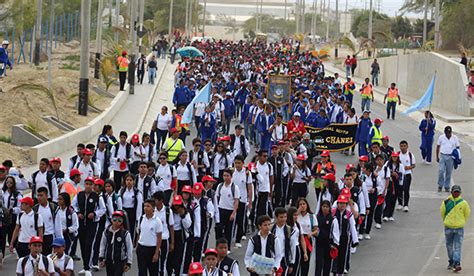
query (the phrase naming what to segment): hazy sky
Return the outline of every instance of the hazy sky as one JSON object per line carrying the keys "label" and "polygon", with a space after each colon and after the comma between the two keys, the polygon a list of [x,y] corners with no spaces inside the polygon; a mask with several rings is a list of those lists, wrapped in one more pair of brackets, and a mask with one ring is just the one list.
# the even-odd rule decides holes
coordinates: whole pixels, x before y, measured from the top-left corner
{"label": "hazy sky", "polygon": [[[399,9],[401,8],[405,1],[406,0],[380,0],[381,4],[381,12],[388,14],[390,16],[394,16],[399,13]],[[369,6],[369,0],[347,0],[348,4],[348,8],[364,8]],[[346,4],[346,0],[339,0],[340,7],[344,10]],[[376,11],[379,7],[378,4],[379,0],[373,0],[373,6]],[[408,16],[413,17],[418,17],[422,15],[414,14],[408,14]],[[331,0],[331,5],[335,7],[335,0]]]}

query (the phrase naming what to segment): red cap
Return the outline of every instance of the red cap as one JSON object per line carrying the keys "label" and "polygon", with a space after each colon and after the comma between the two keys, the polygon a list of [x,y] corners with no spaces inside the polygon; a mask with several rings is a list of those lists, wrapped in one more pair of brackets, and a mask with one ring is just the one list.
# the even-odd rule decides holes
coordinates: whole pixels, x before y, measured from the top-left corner
{"label": "red cap", "polygon": [[341,195],[338,196],[338,203],[348,203],[349,199],[347,196],[341,194]]}
{"label": "red cap", "polygon": [[183,185],[182,192],[183,193],[187,192],[185,193],[191,193],[192,191],[191,186],[187,185],[185,185],[184,187]]}
{"label": "red cap", "polygon": [[61,164],[61,159],[59,157],[55,157],[51,159],[50,162],[50,163],[57,162]]}
{"label": "red cap", "polygon": [[114,211],[112,217],[117,216],[124,217],[124,215],[122,211]]}
{"label": "red cap", "polygon": [[213,254],[217,256],[218,255],[218,251],[216,249],[212,248],[208,248],[207,250],[206,248],[205,255],[206,256],[210,254]]}
{"label": "red cap", "polygon": [[95,178],[91,176],[87,177],[84,181],[85,182],[89,181],[93,183],[95,183]]}
{"label": "red cap", "polygon": [[400,153],[395,151],[394,150],[391,154],[391,157],[399,157],[400,155]]}
{"label": "red cap", "polygon": [[172,201],[172,205],[183,205],[183,200],[181,196],[179,195],[175,196],[174,196]]}
{"label": "red cap", "polygon": [[124,49],[124,51],[122,51],[122,56],[125,55],[127,55],[127,53]]}
{"label": "red cap", "polygon": [[330,180],[333,182],[337,181],[336,180],[335,175],[331,173],[327,173],[329,174],[324,174],[326,175],[322,176],[323,179]]}
{"label": "red cap", "polygon": [[355,167],[354,166],[352,163],[348,163],[346,166],[346,172],[350,170],[350,169]]}
{"label": "red cap", "polygon": [[99,178],[100,179],[95,179],[94,184],[97,185],[104,186],[104,182],[105,184],[104,180],[103,180]]}
{"label": "red cap", "polygon": [[223,136],[222,139],[222,141],[231,141],[231,137],[229,136]]}
{"label": "red cap", "polygon": [[139,135],[137,134],[133,134],[131,140],[132,143],[138,143],[139,141]]}
{"label": "red cap", "polygon": [[92,151],[90,149],[86,148],[82,150],[82,153],[85,155],[92,155]]}
{"label": "red cap", "polygon": [[321,154],[322,157],[329,157],[330,155],[330,151],[326,150],[323,150]]}
{"label": "red cap", "polygon": [[32,236],[29,242],[30,245],[36,243],[41,243],[41,244],[43,243],[43,239],[39,236]]}
{"label": "red cap", "polygon": [[367,155],[363,155],[359,157],[359,161],[369,162],[368,161],[368,156]]}
{"label": "red cap", "polygon": [[213,177],[209,175],[206,175],[202,177],[202,182],[210,181],[213,182],[217,182]]}
{"label": "red cap", "polygon": [[274,144],[274,145],[271,146],[272,151],[274,149],[278,149],[278,146]]}
{"label": "red cap", "polygon": [[247,166],[248,170],[251,170],[256,167],[256,163],[252,162],[250,162]]}
{"label": "red cap", "polygon": [[377,118],[374,120],[374,124],[379,124],[383,123],[383,120],[379,118]]}
{"label": "red cap", "polygon": [[70,173],[69,177],[72,178],[77,175],[81,175],[82,173],[77,169],[75,168],[71,170]]}
{"label": "red cap", "polygon": [[285,145],[285,141],[283,140],[279,140],[278,143],[278,145]]}
{"label": "red cap", "polygon": [[188,274],[202,274],[203,272],[203,268],[200,262],[194,262],[190,264]]}
{"label": "red cap", "polygon": [[5,170],[6,172],[7,168],[5,166],[1,165],[0,166],[0,170]]}
{"label": "red cap", "polygon": [[389,136],[383,136],[382,140],[386,140],[389,141]]}
{"label": "red cap", "polygon": [[34,200],[30,197],[25,197],[20,200],[21,203],[25,203],[29,205],[31,206],[29,207],[33,207],[34,205]]}
{"label": "red cap", "polygon": [[217,142],[223,141],[223,137],[218,137],[217,140]]}
{"label": "red cap", "polygon": [[304,161],[306,158],[304,154],[298,154],[296,158],[298,160]]}
{"label": "red cap", "polygon": [[351,196],[351,192],[350,189],[346,188],[344,188],[342,189],[340,194],[345,196],[349,197]]}
{"label": "red cap", "polygon": [[171,134],[178,132],[178,129],[176,128],[172,128],[170,131]]}
{"label": "red cap", "polygon": [[203,184],[200,182],[198,182],[194,184],[193,189],[192,191],[194,195],[201,195],[204,188]]}

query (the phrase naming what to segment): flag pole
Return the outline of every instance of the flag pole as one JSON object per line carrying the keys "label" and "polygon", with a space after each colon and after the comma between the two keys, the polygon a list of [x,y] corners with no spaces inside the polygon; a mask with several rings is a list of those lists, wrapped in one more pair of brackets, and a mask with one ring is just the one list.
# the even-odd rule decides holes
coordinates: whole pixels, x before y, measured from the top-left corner
{"label": "flag pole", "polygon": [[433,94],[432,92],[429,108],[428,110],[429,114],[429,117],[427,122],[426,133],[424,134],[428,134],[428,125],[431,121],[431,111],[432,103],[434,95],[436,79],[437,71],[436,69],[434,75]]}

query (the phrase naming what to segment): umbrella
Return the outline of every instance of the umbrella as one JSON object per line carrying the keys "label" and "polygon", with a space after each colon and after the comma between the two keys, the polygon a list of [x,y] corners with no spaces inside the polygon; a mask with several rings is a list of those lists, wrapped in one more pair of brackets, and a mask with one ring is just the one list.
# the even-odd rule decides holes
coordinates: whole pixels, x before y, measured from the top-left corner
{"label": "umbrella", "polygon": [[203,56],[204,54],[196,48],[191,46],[186,46],[188,47],[183,47],[179,49],[178,49],[176,53],[180,55],[181,57],[185,57],[189,56],[192,57],[196,57]]}

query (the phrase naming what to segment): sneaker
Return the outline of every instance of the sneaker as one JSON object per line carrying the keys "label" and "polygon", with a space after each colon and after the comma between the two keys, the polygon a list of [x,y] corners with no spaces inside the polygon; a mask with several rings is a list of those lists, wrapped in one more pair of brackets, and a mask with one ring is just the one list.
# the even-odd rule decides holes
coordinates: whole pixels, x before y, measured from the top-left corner
{"label": "sneaker", "polygon": [[391,221],[395,221],[394,217],[389,217],[388,220]]}
{"label": "sneaker", "polygon": [[231,252],[229,249],[227,252],[228,255],[232,253]]}
{"label": "sneaker", "polygon": [[462,269],[460,265],[456,265],[453,269],[453,272],[460,272]]}
{"label": "sneaker", "polygon": [[235,247],[238,248],[242,248],[242,244],[240,243],[235,243]]}
{"label": "sneaker", "polygon": [[344,269],[344,274],[347,274],[348,272],[348,270],[346,269]]}
{"label": "sneaker", "polygon": [[70,257],[75,261],[79,261],[82,259],[76,255],[74,255]]}
{"label": "sneaker", "polygon": [[101,268],[97,265],[92,265],[91,267],[92,271],[99,271],[100,269]]}
{"label": "sneaker", "polygon": [[438,187],[438,192],[442,192],[442,188],[440,187]]}
{"label": "sneaker", "polygon": [[92,276],[92,275],[91,271],[87,270],[87,272],[86,270],[84,274],[86,275],[84,276]]}
{"label": "sneaker", "polygon": [[387,221],[386,222],[390,219],[387,217],[383,217],[383,221]]}
{"label": "sneaker", "polygon": [[364,234],[364,239],[369,240],[371,239],[371,236],[368,234]]}
{"label": "sneaker", "polygon": [[375,226],[376,229],[381,229],[382,227],[382,225],[378,223],[376,223]]}
{"label": "sneaker", "polygon": [[450,188],[445,188],[445,192],[446,192],[450,193]]}
{"label": "sneaker", "polygon": [[431,162],[425,160],[424,163],[424,164],[429,165],[431,165]]}
{"label": "sneaker", "polygon": [[408,212],[409,210],[408,206],[404,206],[403,209],[404,212]]}
{"label": "sneaker", "polygon": [[363,240],[364,238],[365,237],[361,234],[359,234],[358,237],[359,240]]}
{"label": "sneaker", "polygon": [[86,272],[85,268],[84,270],[83,268],[80,272],[79,270],[79,274],[85,274]]}
{"label": "sneaker", "polygon": [[401,205],[397,205],[396,210],[402,210],[403,208],[403,206]]}
{"label": "sneaker", "polygon": [[352,253],[350,254],[355,254],[357,250],[357,248],[355,247],[351,247],[350,252]]}
{"label": "sneaker", "polygon": [[246,240],[246,236],[242,236],[241,240],[242,238],[242,240]]}
{"label": "sneaker", "polygon": [[452,264],[448,264],[447,269],[448,270],[452,270],[453,269],[453,265]]}

